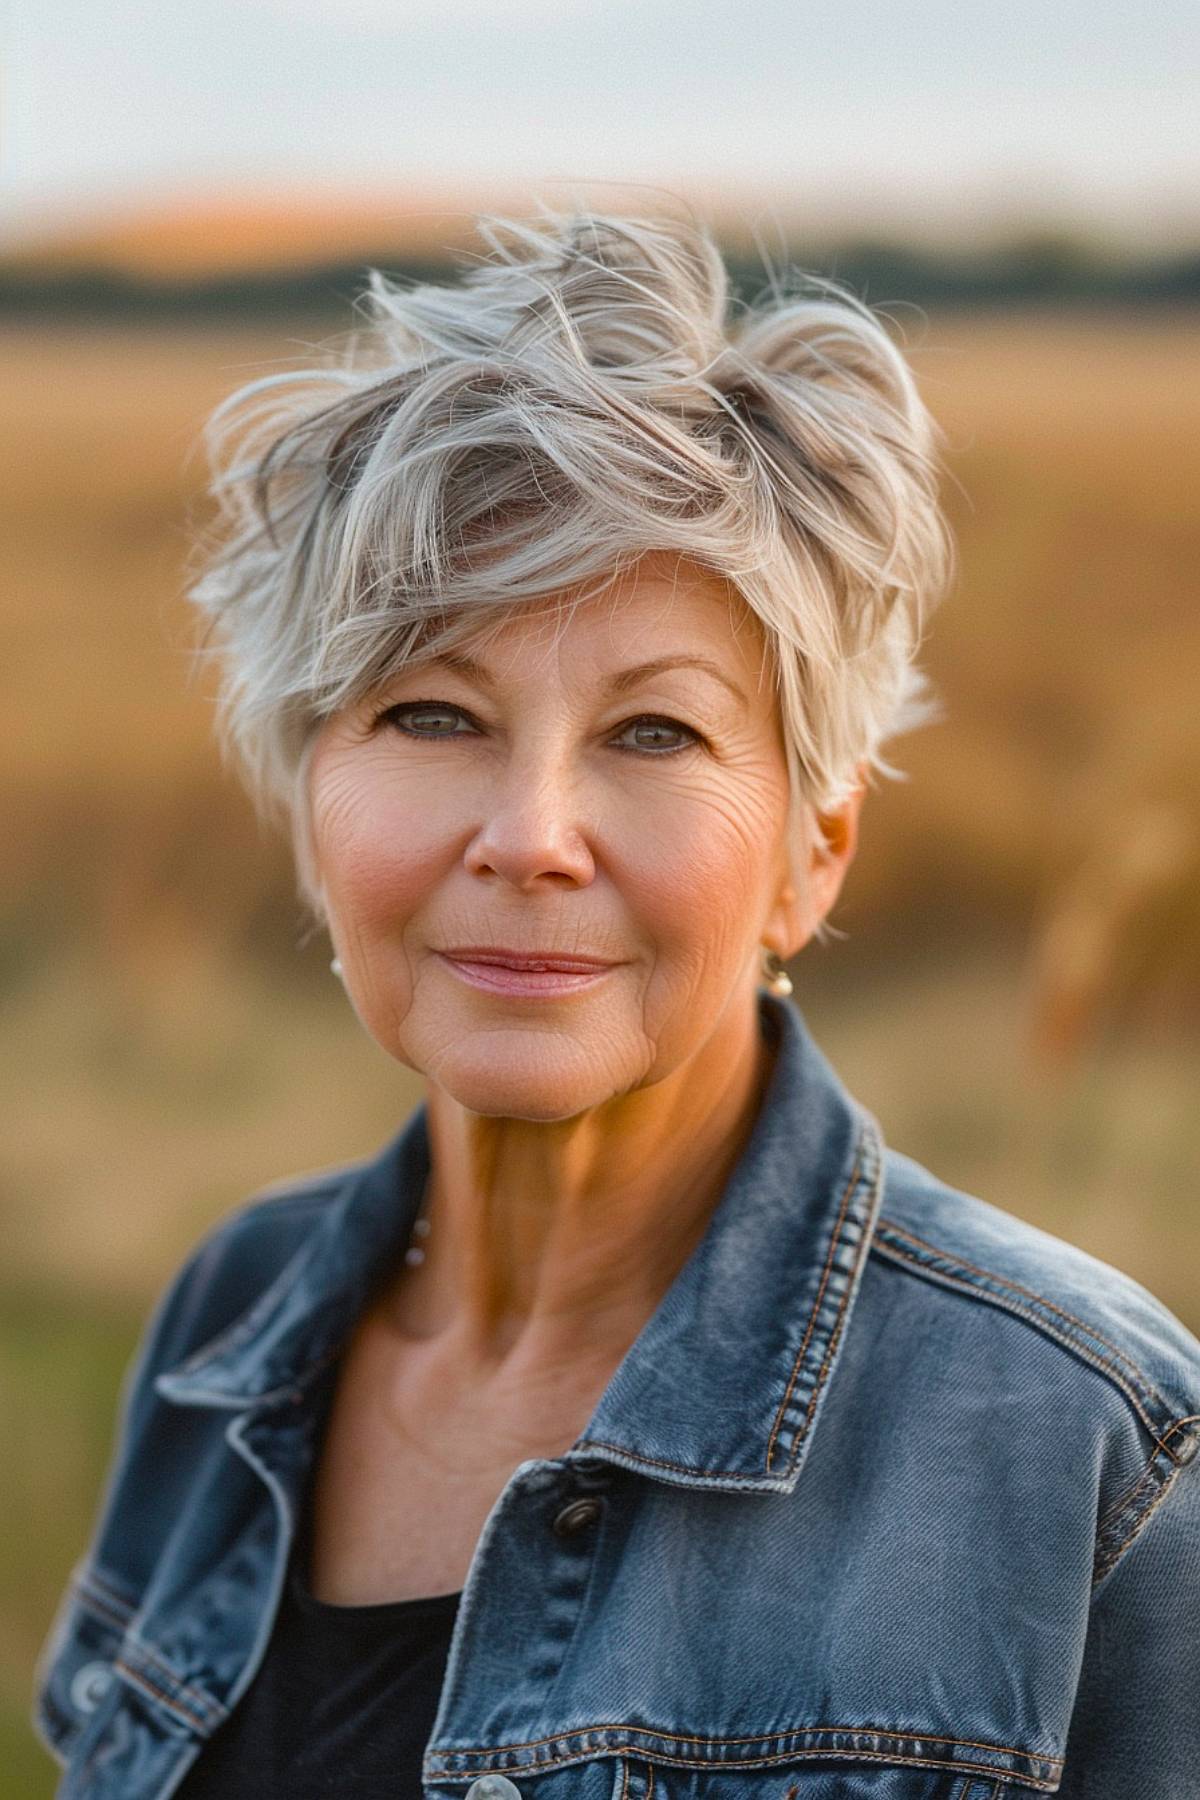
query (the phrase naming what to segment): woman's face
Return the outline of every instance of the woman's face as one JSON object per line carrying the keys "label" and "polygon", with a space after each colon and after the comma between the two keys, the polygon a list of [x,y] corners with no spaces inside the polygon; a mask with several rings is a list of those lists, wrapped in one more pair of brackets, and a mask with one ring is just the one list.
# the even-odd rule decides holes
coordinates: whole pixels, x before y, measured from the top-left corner
{"label": "woman's face", "polygon": [[[438,666],[405,670],[321,726],[309,766],[313,869],[348,992],[363,1024],[384,1050],[479,1113],[553,1121],[666,1077],[702,1045],[733,1005],[752,1007],[764,931],[784,954],[794,954],[816,920],[789,885],[786,845],[788,782],[780,725],[758,622],[724,580],[686,561],[654,553],[567,618],[556,604],[512,613],[476,654],[486,676]],[[445,953],[478,946],[603,958],[612,966],[574,991],[534,997],[482,989],[460,972]],[[728,683],[683,658],[707,658]],[[659,672],[635,675],[633,666],[661,660]]]}

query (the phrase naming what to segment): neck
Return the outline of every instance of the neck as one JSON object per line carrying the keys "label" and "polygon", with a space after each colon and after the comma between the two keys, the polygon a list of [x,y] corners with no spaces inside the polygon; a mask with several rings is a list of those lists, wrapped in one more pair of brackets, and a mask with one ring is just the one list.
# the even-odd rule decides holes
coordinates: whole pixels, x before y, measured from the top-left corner
{"label": "neck", "polygon": [[590,1358],[606,1363],[630,1345],[701,1237],[756,1120],[774,1059],[760,1032],[753,995],[751,1005],[725,1020],[688,1062],[651,1087],[624,1094],[572,1119],[547,1123],[475,1114],[432,1085],[427,1104],[431,1171],[424,1209],[431,1225],[420,1266],[402,1269],[386,1302],[388,1324],[402,1336],[430,1340],[477,1368],[530,1363],[540,1367]]}

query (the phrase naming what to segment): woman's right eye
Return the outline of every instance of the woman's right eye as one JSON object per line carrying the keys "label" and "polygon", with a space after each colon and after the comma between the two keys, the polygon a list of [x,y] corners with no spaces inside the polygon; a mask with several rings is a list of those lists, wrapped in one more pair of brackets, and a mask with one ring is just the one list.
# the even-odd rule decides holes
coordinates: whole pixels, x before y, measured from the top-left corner
{"label": "woman's right eye", "polygon": [[375,716],[374,725],[393,724],[407,735],[430,738],[442,738],[461,734],[451,731],[415,730],[402,719],[409,715],[438,715],[464,718],[468,716],[459,707],[438,701],[416,701],[391,705]]}

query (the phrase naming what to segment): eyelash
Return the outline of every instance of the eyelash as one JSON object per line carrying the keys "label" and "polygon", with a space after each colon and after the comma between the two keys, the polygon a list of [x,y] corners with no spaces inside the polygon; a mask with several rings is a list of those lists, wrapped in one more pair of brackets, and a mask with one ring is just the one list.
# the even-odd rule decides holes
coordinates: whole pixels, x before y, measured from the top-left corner
{"label": "eyelash", "polygon": [[[418,741],[445,741],[462,733],[427,733],[415,731],[400,723],[400,715],[424,709],[440,710],[474,722],[471,715],[459,706],[438,700],[418,700],[390,705],[374,716],[373,728],[385,724],[394,724],[397,730]],[[632,746],[618,746],[625,752],[643,756],[662,757],[677,755],[705,741],[697,731],[679,721],[660,715],[642,715],[626,722],[619,730],[625,731],[636,725],[658,725],[687,734],[692,743],[656,749]]]}

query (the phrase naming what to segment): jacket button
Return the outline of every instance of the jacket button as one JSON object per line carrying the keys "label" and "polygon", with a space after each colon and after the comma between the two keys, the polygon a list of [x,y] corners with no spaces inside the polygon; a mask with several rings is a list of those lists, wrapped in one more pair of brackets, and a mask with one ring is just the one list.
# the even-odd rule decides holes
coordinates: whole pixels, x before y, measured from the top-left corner
{"label": "jacket button", "polygon": [[489,1774],[474,1780],[466,1791],[465,1800],[520,1800],[520,1789],[503,1775]]}
{"label": "jacket button", "polygon": [[81,1713],[92,1713],[114,1680],[112,1665],[102,1661],[91,1661],[79,1668],[72,1678],[69,1691],[72,1703]]}
{"label": "jacket button", "polygon": [[593,1524],[601,1514],[601,1503],[597,1498],[577,1498],[562,1507],[553,1520],[553,1529],[559,1536],[567,1536],[584,1529]]}

